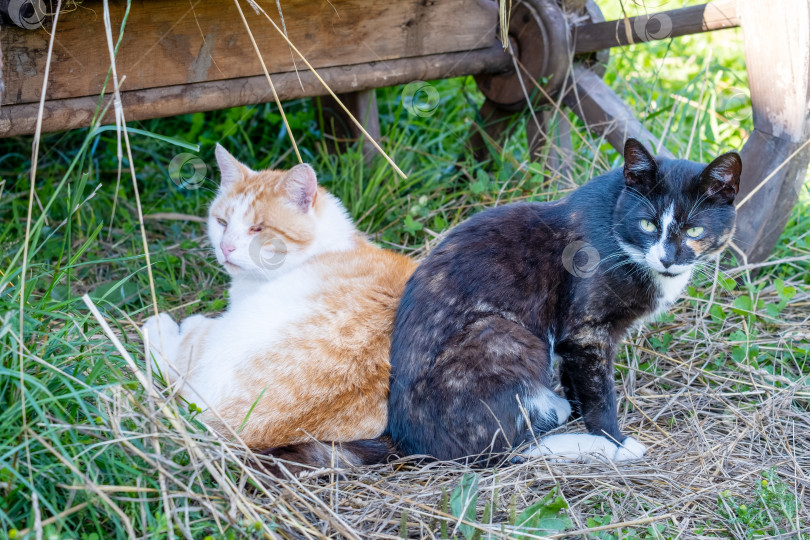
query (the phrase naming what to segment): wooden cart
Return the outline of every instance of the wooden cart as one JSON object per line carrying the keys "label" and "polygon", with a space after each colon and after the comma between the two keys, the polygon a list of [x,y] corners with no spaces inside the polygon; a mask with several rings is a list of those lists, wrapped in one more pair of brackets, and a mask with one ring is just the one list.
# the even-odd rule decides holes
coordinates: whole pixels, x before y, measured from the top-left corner
{"label": "wooden cart", "polygon": [[[508,115],[527,106],[526,85],[543,80],[541,99],[559,99],[618,149],[629,135],[655,144],[655,139],[633,116],[629,108],[602,82],[600,69],[609,48],[742,25],[755,129],[742,150],[744,164],[736,241],[750,261],[764,260],[774,247],[794,205],[810,161],[810,5],[807,0],[718,0],[702,5],[606,23],[591,0],[523,0],[512,3],[508,26],[510,48],[505,51],[499,39],[499,5],[493,0],[399,0],[395,6],[379,0],[285,0],[281,19],[274,3],[265,0],[252,6],[247,0],[131,0],[109,0],[111,27],[117,32],[126,19],[116,62],[126,120],[138,120],[266,102],[273,99],[263,63],[281,100],[327,94],[326,90],[268,21],[272,17],[374,138],[380,135],[373,89],[415,81],[474,75],[486,99],[480,114],[487,134],[497,138]],[[55,22],[48,13],[57,5],[55,0],[0,0],[4,21],[0,43],[3,63],[0,108],[0,138],[35,132],[44,78],[48,79],[41,130],[46,132],[89,126],[99,111],[106,111],[103,122],[114,122],[109,71],[111,65],[101,0],[87,0],[60,10]],[[528,135],[534,151],[545,141],[543,126],[529,121]],[[48,69],[49,40],[55,23],[54,45]],[[268,18],[255,12],[255,5],[267,11]]]}

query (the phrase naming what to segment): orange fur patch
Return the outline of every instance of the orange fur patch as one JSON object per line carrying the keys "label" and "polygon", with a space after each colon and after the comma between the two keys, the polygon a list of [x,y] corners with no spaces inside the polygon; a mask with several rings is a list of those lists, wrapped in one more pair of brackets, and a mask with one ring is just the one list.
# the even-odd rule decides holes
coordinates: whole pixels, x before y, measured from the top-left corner
{"label": "orange fur patch", "polygon": [[[290,328],[282,340],[284,347],[255,356],[237,368],[235,384],[240,390],[219,413],[231,428],[237,430],[252,407],[252,412],[240,435],[248,446],[262,448],[286,445],[313,439],[338,442],[377,437],[382,433],[387,421],[387,404],[390,368],[389,351],[395,313],[406,282],[417,264],[405,256],[377,248],[364,240],[359,240],[356,250],[326,253],[307,263],[324,282],[324,293],[311,301],[319,307],[308,319]],[[218,420],[209,417],[209,422],[226,432]]]}
{"label": "orange fur patch", "polygon": [[[246,219],[252,223],[265,226],[265,235],[271,238],[280,236],[295,248],[304,248],[314,240],[314,223],[312,217],[300,211],[287,197],[282,181],[287,171],[268,169],[260,172],[244,173],[243,178],[233,184],[223,197],[218,198],[210,208],[210,215],[228,221],[233,210],[232,202],[243,198],[250,201]],[[313,206],[316,215],[320,215],[323,204],[325,190],[319,185]]]}
{"label": "orange fur patch", "polygon": [[[251,171],[240,164],[241,177],[227,184],[210,208],[210,216],[227,221],[238,211],[236,223],[262,226],[261,236],[283,239],[289,252],[303,252],[306,248],[321,249],[284,275],[298,274],[307,288],[285,297],[301,303],[287,309],[277,303],[265,306],[255,302],[274,302],[275,298],[259,295],[253,304],[250,291],[241,298],[259,315],[265,307],[277,325],[262,336],[262,316],[253,316],[256,347],[233,348],[235,357],[221,358],[231,352],[231,343],[209,342],[207,334],[225,322],[211,319],[191,328],[182,340],[177,361],[179,370],[192,374],[188,380],[202,388],[201,399],[213,398],[216,411],[205,412],[204,420],[226,438],[236,431],[251,448],[282,447],[310,440],[341,442],[378,437],[386,426],[390,367],[389,354],[395,314],[406,283],[417,264],[405,256],[375,247],[352,228],[338,202],[321,187],[303,194],[315,211],[302,211],[301,182],[312,179],[299,168],[295,177],[282,170]],[[323,238],[316,238],[316,232],[332,223],[337,225],[327,231],[335,235],[326,249],[318,247]],[[207,354],[215,348],[220,358]],[[263,287],[257,281],[248,287]]]}

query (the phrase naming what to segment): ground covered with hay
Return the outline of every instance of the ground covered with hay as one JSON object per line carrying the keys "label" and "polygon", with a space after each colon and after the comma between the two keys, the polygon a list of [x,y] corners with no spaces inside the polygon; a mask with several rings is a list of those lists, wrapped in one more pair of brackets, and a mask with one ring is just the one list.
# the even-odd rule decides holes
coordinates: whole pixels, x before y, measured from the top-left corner
{"label": "ground covered with hay", "polygon": [[[806,184],[775,253],[768,262],[751,266],[733,256],[702,268],[685,295],[667,315],[630,333],[617,361],[621,427],[651,448],[643,460],[627,465],[550,463],[540,459],[488,469],[410,459],[354,470],[314,470],[298,475],[268,476],[248,450],[214,436],[197,419],[198,407],[172,397],[144,362],[137,325],[154,310],[152,287],[160,310],[179,318],[195,313],[217,313],[227,305],[226,280],[210,253],[201,219],[217,185],[213,172],[193,185],[179,181],[170,164],[182,152],[213,166],[213,143],[220,142],[253,168],[291,166],[296,161],[275,105],[264,105],[132,124],[130,139],[139,192],[136,198],[126,153],[119,164],[115,130],[89,129],[43,137],[34,191],[30,192],[31,138],[0,140],[0,538],[540,538],[658,539],[681,538],[810,538],[810,273],[810,199]],[[323,184],[342,199],[359,226],[381,245],[420,257],[428,252],[446,230],[482,208],[519,200],[554,200],[593,176],[620,164],[620,156],[571,116],[575,157],[571,169],[561,176],[548,161],[528,162],[524,132],[527,116],[514,118],[513,135],[503,147],[493,144],[489,163],[475,164],[464,145],[481,98],[472,79],[433,82],[440,100],[416,111],[403,101],[403,87],[378,91],[385,149],[409,177],[400,180],[381,158],[367,166],[356,146],[329,154],[318,102],[305,100],[285,104],[291,129],[307,161],[313,164]],[[674,154],[702,161],[743,144],[752,125],[737,31],[617,50],[605,78]],[[138,214],[143,213],[152,274],[147,269]],[[574,420],[559,432],[583,430]]]}

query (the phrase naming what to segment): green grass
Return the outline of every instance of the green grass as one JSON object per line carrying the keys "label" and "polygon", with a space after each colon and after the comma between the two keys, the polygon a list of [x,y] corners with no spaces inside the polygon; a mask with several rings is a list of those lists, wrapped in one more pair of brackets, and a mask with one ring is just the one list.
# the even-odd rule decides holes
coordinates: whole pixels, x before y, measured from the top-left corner
{"label": "green grass", "polygon": [[[250,479],[226,446],[206,433],[186,404],[171,402],[172,412],[161,416],[156,395],[151,398],[80,299],[87,292],[143,370],[140,340],[133,325],[149,314],[152,304],[132,182],[125,162],[119,184],[115,132],[83,130],[44,136],[39,157],[21,329],[20,324],[20,280],[32,138],[0,139],[0,450],[0,538],[30,536],[37,521],[62,516],[44,526],[45,538],[125,538],[128,522],[138,535],[152,538],[181,537],[307,536],[344,510],[331,510],[329,490],[315,480],[307,485],[309,506],[300,506],[285,488]],[[401,87],[378,90],[384,148],[409,176],[401,180],[381,158],[366,166],[356,146],[335,154],[327,153],[317,102],[302,99],[284,105],[304,159],[314,165],[322,183],[343,201],[360,228],[381,245],[421,257],[436,241],[439,234],[482,208],[518,200],[552,200],[571,188],[550,178],[545,165],[526,162],[525,115],[515,117],[511,137],[483,164],[475,163],[464,145],[482,98],[471,78],[433,82],[441,101],[433,116],[417,117],[403,108]],[[807,415],[810,336],[804,328],[810,276],[810,202],[806,184],[772,260],[803,258],[766,267],[759,275],[736,274],[715,291],[708,276],[697,280],[678,310],[634,337],[620,359],[619,378],[627,387],[635,378],[658,377],[661,393],[680,390],[668,377],[674,361],[689,362],[702,389],[743,395],[665,414],[668,430],[686,429],[699,419],[711,424],[713,406],[754,415],[762,388],[799,389],[788,410]],[[159,212],[203,216],[216,188],[213,148],[218,141],[252,167],[289,167],[296,162],[276,107],[260,105],[130,124],[145,132],[200,145],[199,156],[213,172],[199,189],[182,189],[169,176],[169,163],[177,154],[190,151],[166,139],[135,133],[130,134],[159,308],[180,318],[190,314],[219,312],[227,305],[226,278],[209,253],[203,224],[192,221],[148,217]],[[605,79],[676,155],[704,161],[727,149],[740,149],[752,127],[738,30],[614,50]],[[756,538],[795,531],[808,512],[793,466],[782,462],[750,472],[768,483],[724,485],[705,496],[717,503],[699,505],[702,522],[690,525],[693,534]],[[573,529],[631,520],[662,508],[653,496],[597,486],[588,495],[566,493]],[[476,489],[489,490],[489,509],[464,515],[500,530],[516,524],[514,517],[544,498],[554,482],[539,487],[530,477],[499,493],[489,472]],[[620,156],[571,117],[575,129],[573,177],[578,184],[620,163]],[[422,504],[440,510],[453,504],[440,493],[450,494],[463,478],[451,471],[448,481],[416,483],[411,498],[428,493]],[[673,520],[602,532],[596,538],[672,538],[679,530]],[[391,530],[415,534],[421,506],[397,514]],[[325,534],[334,537],[340,529],[330,520]],[[475,529],[465,524],[460,533],[475,535]],[[403,481],[394,474],[386,489]]]}
{"label": "green grass", "polygon": [[718,498],[719,513],[726,521],[729,526],[738,530],[747,538],[761,537],[770,534],[790,534],[797,515],[796,500],[790,489],[772,469],[763,472],[760,480],[746,494],[736,497],[731,492],[721,492]]}

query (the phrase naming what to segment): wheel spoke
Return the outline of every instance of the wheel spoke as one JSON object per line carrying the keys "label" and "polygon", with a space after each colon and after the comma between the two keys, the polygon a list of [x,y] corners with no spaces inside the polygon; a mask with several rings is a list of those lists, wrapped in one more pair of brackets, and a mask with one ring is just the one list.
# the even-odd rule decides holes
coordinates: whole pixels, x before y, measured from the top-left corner
{"label": "wheel spoke", "polygon": [[613,47],[674,37],[739,26],[737,14],[736,0],[716,0],[703,5],[689,7],[652,14],[611,21],[582,24],[574,27],[575,54],[586,54]]}
{"label": "wheel spoke", "polygon": [[622,152],[627,138],[632,137],[653,148],[660,156],[673,157],[671,153],[660,144],[659,140],[636,119],[631,110],[602,80],[599,76],[585,66],[578,64],[573,67],[567,92],[562,101],[581,118],[589,129],[603,136],[613,147]]}

